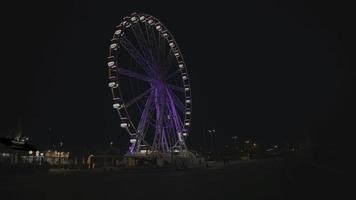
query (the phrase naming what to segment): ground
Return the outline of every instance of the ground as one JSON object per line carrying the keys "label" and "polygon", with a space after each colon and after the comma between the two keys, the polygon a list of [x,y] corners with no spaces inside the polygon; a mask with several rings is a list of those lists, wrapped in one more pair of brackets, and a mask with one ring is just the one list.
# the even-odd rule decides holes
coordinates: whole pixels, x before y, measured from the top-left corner
{"label": "ground", "polygon": [[342,183],[335,184],[335,181],[343,180],[341,175],[336,174],[330,176],[331,172],[325,173],[318,169],[302,169],[302,167],[286,167],[285,161],[274,159],[264,160],[236,161],[225,167],[222,163],[217,163],[207,168],[200,169],[178,170],[173,169],[129,171],[92,171],[60,172],[12,175],[2,175],[0,182],[1,200],[35,199],[42,200],[46,199],[57,200],[77,200],[82,199],[86,200],[98,199],[102,200],[121,199],[231,199],[249,200],[260,199],[266,200],[271,199],[275,200],[284,199],[324,199],[329,197],[333,199],[340,199],[342,194],[340,188],[333,187]]}

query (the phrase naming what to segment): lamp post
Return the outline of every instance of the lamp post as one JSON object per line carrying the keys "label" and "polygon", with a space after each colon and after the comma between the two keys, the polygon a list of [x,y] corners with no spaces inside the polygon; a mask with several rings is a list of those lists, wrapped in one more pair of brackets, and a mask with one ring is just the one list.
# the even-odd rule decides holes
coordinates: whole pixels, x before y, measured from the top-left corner
{"label": "lamp post", "polygon": [[208,131],[210,135],[210,142],[211,152],[213,149],[213,134],[217,131],[214,129],[209,129]]}
{"label": "lamp post", "polygon": [[234,146],[236,147],[237,136],[233,136],[232,138],[234,141]]}

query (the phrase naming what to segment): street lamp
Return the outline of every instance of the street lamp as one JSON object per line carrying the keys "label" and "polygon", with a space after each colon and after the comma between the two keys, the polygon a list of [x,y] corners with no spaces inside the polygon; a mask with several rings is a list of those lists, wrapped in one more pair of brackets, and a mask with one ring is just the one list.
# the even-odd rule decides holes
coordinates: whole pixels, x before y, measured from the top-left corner
{"label": "street lamp", "polygon": [[232,138],[234,141],[234,146],[236,146],[236,144],[237,136],[233,136]]}
{"label": "street lamp", "polygon": [[208,131],[210,134],[210,141],[211,151],[213,148],[213,134],[217,131],[214,129],[208,129]]}

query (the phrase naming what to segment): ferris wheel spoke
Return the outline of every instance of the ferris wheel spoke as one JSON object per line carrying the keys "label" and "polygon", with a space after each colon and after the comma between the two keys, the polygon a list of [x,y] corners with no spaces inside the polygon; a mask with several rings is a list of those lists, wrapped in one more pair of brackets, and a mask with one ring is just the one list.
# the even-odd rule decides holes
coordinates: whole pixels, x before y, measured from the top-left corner
{"label": "ferris wheel spoke", "polygon": [[143,70],[149,75],[153,75],[154,71],[151,69],[153,69],[150,62],[148,62],[134,46],[126,37],[121,37],[120,43],[126,50],[130,55],[136,62],[137,64],[141,65],[142,68],[143,66]]}
{"label": "ferris wheel spoke", "polygon": [[143,54],[146,60],[147,60],[151,59],[152,55],[151,56],[149,50],[148,52],[148,47],[147,40],[146,40],[144,35],[140,24],[136,24],[132,26],[131,26],[135,37],[137,42],[140,47],[141,51]]}
{"label": "ferris wheel spoke", "polygon": [[153,92],[151,92],[145,104],[145,106],[140,119],[138,126],[138,134],[142,136],[146,135],[145,134],[145,130],[148,124],[150,119],[149,120],[150,113],[152,109],[152,107],[154,96]]}
{"label": "ferris wheel spoke", "polygon": [[180,70],[177,70],[175,71],[169,75],[165,78],[166,81],[170,79],[180,72]]}
{"label": "ferris wheel spoke", "polygon": [[184,105],[180,99],[172,92],[169,90],[168,89],[169,95],[170,102],[171,101],[173,101],[175,105],[178,109],[180,111],[183,113],[184,113],[185,106]]}
{"label": "ferris wheel spoke", "polygon": [[167,103],[167,107],[170,112],[172,115],[174,128],[176,131],[177,136],[180,142],[182,142],[183,141],[181,135],[183,128],[183,124],[181,119],[175,108],[175,104],[176,100],[173,100],[175,99],[171,97],[173,96],[168,96],[168,100],[169,100]]}
{"label": "ferris wheel spoke", "polygon": [[152,64],[153,62],[156,66],[157,64],[157,55],[155,54],[156,52],[157,47],[156,38],[153,30],[151,25],[147,25],[145,24],[148,41],[150,48],[150,52],[152,56],[151,59],[152,57]]}
{"label": "ferris wheel spoke", "polygon": [[119,74],[127,76],[131,78],[148,82],[151,82],[152,80],[151,78],[145,75],[139,74],[141,73],[134,72],[130,70],[122,68],[118,68],[118,70],[117,70]]}
{"label": "ferris wheel spoke", "polygon": [[167,84],[168,87],[176,91],[184,93],[185,92],[184,88],[170,84]]}
{"label": "ferris wheel spoke", "polygon": [[151,87],[150,89],[147,90],[131,100],[127,103],[125,105],[126,108],[130,107],[132,105],[144,97],[152,91]]}
{"label": "ferris wheel spoke", "polygon": [[169,48],[168,54],[164,57],[162,62],[162,66],[166,66],[165,67],[167,66],[166,70],[169,71],[172,66],[171,64],[170,66],[170,62],[173,62],[171,61],[175,59],[175,58],[173,54],[173,51],[170,49]]}

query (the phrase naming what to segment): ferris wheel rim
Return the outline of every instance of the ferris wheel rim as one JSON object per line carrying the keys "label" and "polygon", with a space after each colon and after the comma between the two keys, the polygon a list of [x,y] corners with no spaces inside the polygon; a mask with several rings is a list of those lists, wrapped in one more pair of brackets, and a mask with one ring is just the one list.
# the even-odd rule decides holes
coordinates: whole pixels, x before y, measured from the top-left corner
{"label": "ferris wheel rim", "polygon": [[[156,18],[150,15],[144,13],[140,14],[134,13],[129,16],[123,18],[123,20],[116,28],[111,41],[117,40],[124,35],[126,30],[136,23],[142,22],[146,25],[150,25],[155,27],[159,34],[164,38],[171,48],[170,51],[172,50],[175,54],[177,64],[178,68],[175,72],[180,73],[182,77],[182,81],[184,90],[184,108],[182,121],[184,126],[184,130],[187,134],[191,125],[192,108],[192,104],[191,85],[189,79],[188,73],[187,66],[184,59],[180,49],[176,41],[173,36],[163,23]],[[126,129],[130,136],[137,136],[138,130],[138,125],[134,124],[125,101],[124,100],[123,95],[118,78],[119,76],[118,71],[122,70],[118,65],[117,57],[115,57],[115,52],[111,50],[115,43],[111,42],[109,50],[108,64],[109,70],[115,68],[116,70],[116,76],[109,80],[115,80],[115,84],[113,88],[117,88],[118,92],[119,99],[113,93],[113,99],[114,103],[120,100],[121,106],[116,108],[122,123],[126,123]],[[141,77],[139,78],[145,79]],[[151,90],[152,88],[148,89]]]}

